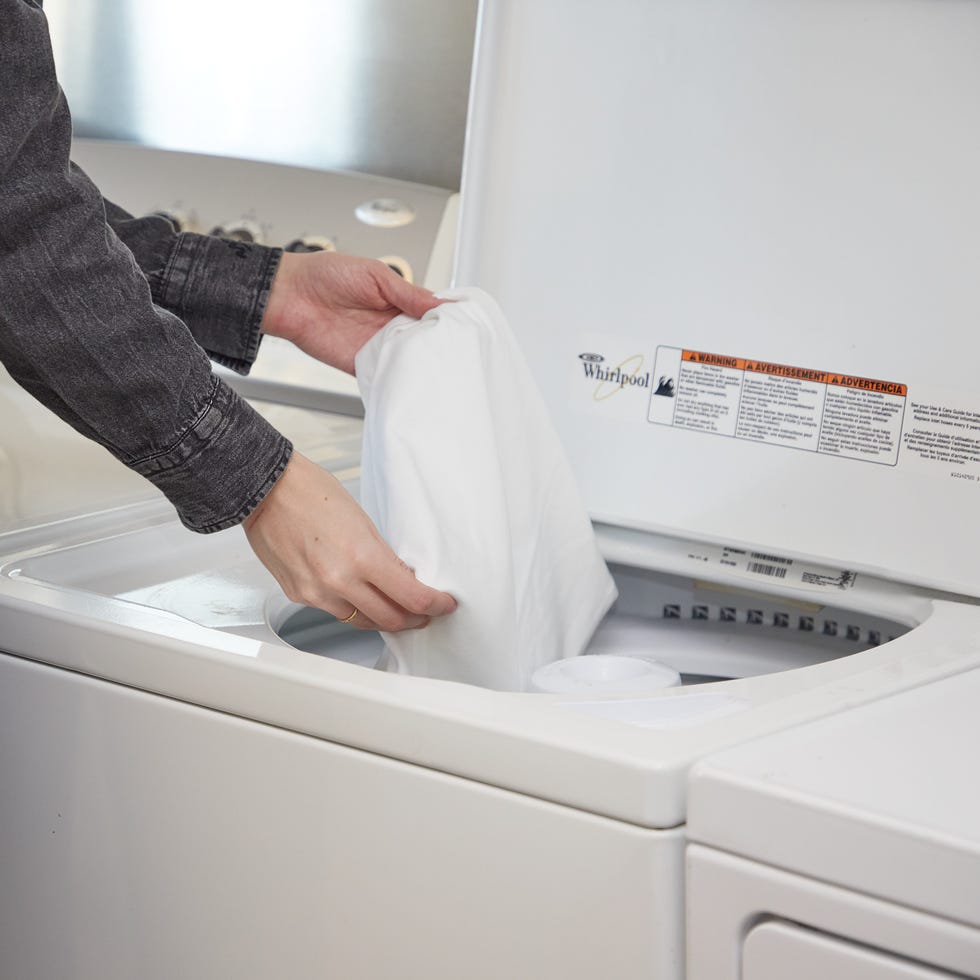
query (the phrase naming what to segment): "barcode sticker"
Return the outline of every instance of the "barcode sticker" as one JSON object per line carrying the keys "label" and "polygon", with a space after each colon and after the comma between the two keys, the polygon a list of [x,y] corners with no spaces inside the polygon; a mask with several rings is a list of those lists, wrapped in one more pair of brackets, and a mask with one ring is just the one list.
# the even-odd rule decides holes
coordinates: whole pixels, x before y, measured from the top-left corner
{"label": "barcode sticker", "polygon": [[856,580],[856,574],[851,571],[812,564],[767,552],[745,550],[733,547],[699,544],[688,546],[685,550],[686,558],[702,566],[719,565],[728,573],[752,577],[761,576],[783,584],[808,591],[823,591],[827,589],[846,590],[852,588]]}
{"label": "barcode sticker", "polygon": [[748,571],[755,574],[760,574],[782,579],[786,577],[788,568],[784,566],[779,566],[754,562],[748,562]]}
{"label": "barcode sticker", "polygon": [[751,557],[760,561],[779,564],[792,565],[793,563],[792,559],[759,552],[752,552]]}

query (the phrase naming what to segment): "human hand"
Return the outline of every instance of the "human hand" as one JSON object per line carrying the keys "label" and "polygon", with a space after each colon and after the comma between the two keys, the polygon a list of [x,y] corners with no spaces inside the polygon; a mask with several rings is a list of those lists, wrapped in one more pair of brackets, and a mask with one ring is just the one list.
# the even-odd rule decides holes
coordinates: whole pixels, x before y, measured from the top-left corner
{"label": "human hand", "polygon": [[295,451],[277,484],[242,524],[251,547],[291,600],[322,609],[344,621],[356,610],[351,626],[390,631],[425,627],[431,618],[453,612],[457,602],[448,594],[423,585],[385,542],[362,509],[335,477]]}
{"label": "human hand", "polygon": [[403,312],[418,319],[441,302],[430,291],[410,284],[380,261],[323,251],[308,253],[284,253],[274,280],[262,324],[262,332],[290,340],[306,353],[327,364],[353,375],[355,353],[393,317]]}

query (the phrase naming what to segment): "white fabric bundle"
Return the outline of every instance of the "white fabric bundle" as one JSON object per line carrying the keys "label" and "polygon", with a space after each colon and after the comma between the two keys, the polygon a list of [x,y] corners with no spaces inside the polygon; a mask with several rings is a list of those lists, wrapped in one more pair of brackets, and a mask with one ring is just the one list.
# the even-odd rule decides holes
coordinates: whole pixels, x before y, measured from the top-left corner
{"label": "white fabric bundle", "polygon": [[446,292],[451,299],[418,321],[402,316],[392,321],[356,355],[356,372],[366,410],[362,462],[361,503],[388,542],[424,583],[455,595],[460,607],[451,615],[434,621],[427,629],[384,635],[400,671],[506,690],[526,690],[533,670],[547,662],[581,653],[616,595],[615,585],[598,551],[591,525],[543,402],[506,321],[494,301],[479,289]]}

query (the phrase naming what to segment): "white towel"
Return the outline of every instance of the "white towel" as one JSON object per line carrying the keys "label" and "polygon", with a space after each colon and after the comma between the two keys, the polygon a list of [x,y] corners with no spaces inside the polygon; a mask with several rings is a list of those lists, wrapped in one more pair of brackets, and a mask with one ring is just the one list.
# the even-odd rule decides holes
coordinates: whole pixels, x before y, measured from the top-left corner
{"label": "white towel", "polygon": [[581,653],[616,596],[615,585],[598,551],[593,530],[562,449],[526,363],[497,304],[479,289],[446,292],[455,302],[443,304],[418,321],[402,316],[393,320],[357,353],[356,372],[366,410],[362,458],[361,503],[386,539],[422,582],[455,595],[459,609],[424,629],[384,635],[400,671],[505,690],[527,690],[533,670],[548,662]]}

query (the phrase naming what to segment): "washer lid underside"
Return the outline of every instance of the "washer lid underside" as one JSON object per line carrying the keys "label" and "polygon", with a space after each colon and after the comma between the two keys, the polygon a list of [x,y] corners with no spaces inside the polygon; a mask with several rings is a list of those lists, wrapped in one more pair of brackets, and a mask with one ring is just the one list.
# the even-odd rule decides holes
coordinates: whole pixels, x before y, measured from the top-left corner
{"label": "washer lid underside", "polygon": [[612,1],[579,6],[571,17],[560,0],[492,0],[482,5],[465,162],[456,282],[486,287],[509,316],[555,419],[591,512],[598,520],[700,540],[773,548],[784,554],[959,593],[980,595],[980,523],[975,519],[980,473],[980,331],[976,270],[980,257],[980,140],[975,93],[980,90],[980,5],[948,0],[862,0],[830,5],[804,0]]}

